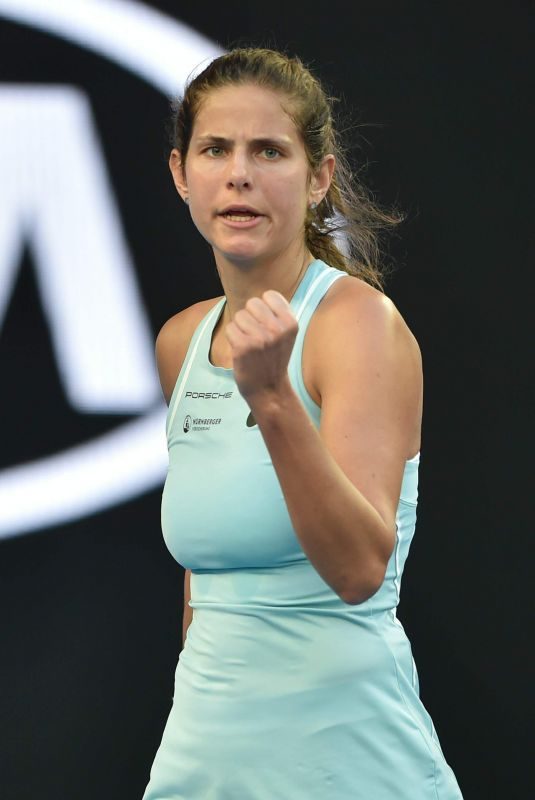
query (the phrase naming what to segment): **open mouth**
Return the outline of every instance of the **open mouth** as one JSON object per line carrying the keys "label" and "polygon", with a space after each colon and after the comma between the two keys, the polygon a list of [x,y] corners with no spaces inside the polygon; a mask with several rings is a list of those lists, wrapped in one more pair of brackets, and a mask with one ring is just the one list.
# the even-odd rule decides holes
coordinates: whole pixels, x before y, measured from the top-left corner
{"label": "open mouth", "polygon": [[257,214],[253,212],[243,211],[229,211],[219,215],[232,221],[242,222],[249,221],[258,217],[262,215]]}
{"label": "open mouth", "polygon": [[237,222],[249,222],[263,216],[263,215],[252,206],[249,206],[245,204],[237,204],[235,205],[228,205],[225,210],[219,213],[219,215],[230,221]]}

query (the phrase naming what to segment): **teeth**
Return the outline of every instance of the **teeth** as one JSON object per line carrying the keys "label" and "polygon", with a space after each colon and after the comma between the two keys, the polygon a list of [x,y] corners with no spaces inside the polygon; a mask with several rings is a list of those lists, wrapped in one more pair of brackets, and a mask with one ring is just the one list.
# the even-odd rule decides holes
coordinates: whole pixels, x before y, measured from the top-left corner
{"label": "teeth", "polygon": [[257,215],[241,215],[230,213],[226,213],[224,216],[234,221],[247,221],[253,219]]}

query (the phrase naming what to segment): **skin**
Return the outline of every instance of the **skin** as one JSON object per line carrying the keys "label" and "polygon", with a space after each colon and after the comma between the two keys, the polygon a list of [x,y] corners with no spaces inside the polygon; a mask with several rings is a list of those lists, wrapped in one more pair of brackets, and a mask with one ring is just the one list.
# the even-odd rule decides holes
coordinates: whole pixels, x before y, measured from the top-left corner
{"label": "skin", "polygon": [[[267,313],[259,304],[264,291],[275,290],[289,301],[308,265],[315,259],[304,244],[304,220],[307,208],[313,201],[319,204],[327,192],[335,166],[334,154],[326,155],[317,173],[311,174],[304,148],[295,125],[283,108],[286,98],[279,93],[253,85],[223,87],[211,92],[203,102],[196,118],[184,166],[177,149],[172,149],[169,164],[175,185],[182,199],[188,198],[191,216],[199,232],[212,247],[216,264],[227,301],[221,323],[224,327],[251,298],[256,298],[255,307],[261,315]],[[238,230],[228,226],[217,213],[232,203],[251,205],[264,215],[259,227]],[[209,133],[231,141],[226,147],[203,139]],[[253,143],[260,137],[273,140],[273,147]]]}
{"label": "skin", "polygon": [[[304,243],[304,219],[308,203],[320,203],[332,181],[335,157],[327,154],[317,174],[312,175],[297,130],[283,108],[284,97],[269,90],[251,85],[220,88],[209,94],[197,115],[185,165],[176,149],[171,152],[170,167],[180,197],[187,198],[193,222],[212,247],[227,301],[222,325],[236,384],[253,412],[272,459],[294,527],[306,555],[325,581],[349,604],[364,602],[379,589],[396,542],[395,518],[406,460],[412,457],[420,446],[423,388],[421,357],[418,344],[391,300],[352,275],[341,278],[329,289],[312,317],[306,339],[313,349],[314,377],[322,408],[320,430],[316,429],[290,383],[287,368],[298,327],[288,302],[313,256]],[[233,203],[253,206],[264,215],[260,224],[250,229],[232,229],[217,214]],[[253,142],[257,137],[284,139],[280,155]],[[225,138],[227,144],[211,148],[206,133]]]}

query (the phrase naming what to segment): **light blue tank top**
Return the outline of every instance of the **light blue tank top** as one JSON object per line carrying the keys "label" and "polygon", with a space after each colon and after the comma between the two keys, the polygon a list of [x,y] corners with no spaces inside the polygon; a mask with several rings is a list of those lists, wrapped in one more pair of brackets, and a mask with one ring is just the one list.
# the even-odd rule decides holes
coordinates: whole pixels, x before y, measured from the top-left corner
{"label": "light blue tank top", "polygon": [[[169,467],[162,498],[162,531],[173,558],[191,571],[189,606],[194,610],[176,669],[173,702],[143,800],[177,797],[199,800],[231,798],[331,800],[463,800],[456,779],[444,756],[431,718],[420,699],[418,674],[409,640],[396,614],[402,573],[415,527],[419,455],[406,462],[396,517],[396,541],[382,586],[366,603],[348,605],[326,584],[304,553],[294,531],[281,488],[258,425],[250,423],[250,408],[239,392],[231,370],[212,365],[209,360],[211,336],[224,307],[224,297],[203,317],[194,334],[172,395],[167,420]],[[303,341],[311,316],[332,283],[347,274],[316,259],[307,269],[290,303],[299,326],[289,365],[290,382],[314,424],[319,427],[321,411],[306,391],[301,372]]]}
{"label": "light blue tank top", "polygon": [[[211,336],[226,301],[223,296],[200,322],[193,335],[170,401],[166,425],[169,456],[169,466],[162,497],[161,519],[163,536],[170,553],[184,567],[192,570],[192,606],[221,601],[221,593],[211,599],[209,575],[215,571],[244,569],[262,571],[273,578],[285,568],[296,569],[300,579],[276,582],[278,597],[255,598],[252,584],[248,600],[297,605],[301,602],[310,607],[366,613],[395,609],[399,601],[401,577],[415,528],[418,491],[419,454],[406,462],[396,517],[396,542],[381,589],[363,605],[349,606],[323,581],[304,553],[292,525],[280,485],[258,425],[250,425],[250,409],[237,387],[232,370],[212,365],[209,359]],[[320,422],[321,409],[308,394],[302,378],[302,356],[304,336],[313,313],[332,283],[348,274],[316,259],[309,266],[289,303],[299,326],[288,368],[291,384],[317,428]],[[299,590],[300,597],[291,594]]]}

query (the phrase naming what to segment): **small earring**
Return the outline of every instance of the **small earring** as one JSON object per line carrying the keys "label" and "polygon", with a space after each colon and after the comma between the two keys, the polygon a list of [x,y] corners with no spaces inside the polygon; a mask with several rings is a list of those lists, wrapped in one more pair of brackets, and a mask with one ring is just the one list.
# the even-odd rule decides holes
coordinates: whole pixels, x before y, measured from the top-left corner
{"label": "small earring", "polygon": [[317,204],[316,202],[312,202],[309,207],[311,211],[312,210],[315,210],[317,208]]}
{"label": "small earring", "polygon": [[189,199],[190,198],[186,197],[184,199],[185,204],[188,205],[189,205]]}

